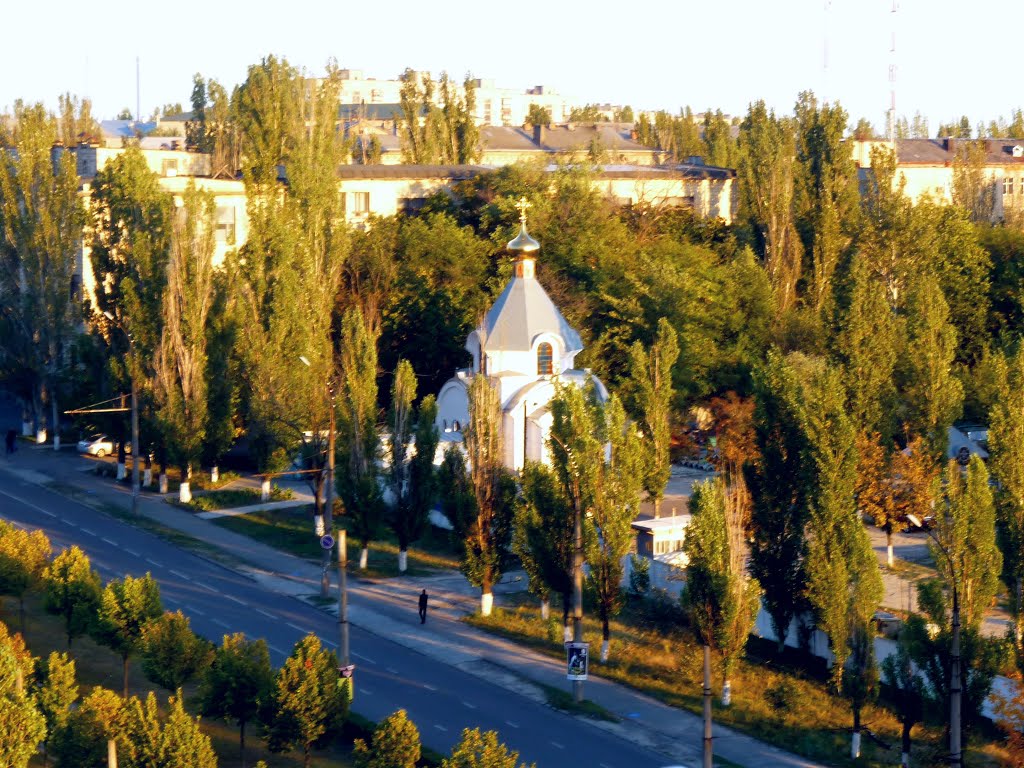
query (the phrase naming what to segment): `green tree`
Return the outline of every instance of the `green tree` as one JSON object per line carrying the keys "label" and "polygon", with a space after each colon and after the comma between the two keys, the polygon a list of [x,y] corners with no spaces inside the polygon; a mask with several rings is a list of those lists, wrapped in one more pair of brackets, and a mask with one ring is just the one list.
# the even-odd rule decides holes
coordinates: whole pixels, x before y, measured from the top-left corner
{"label": "green tree", "polygon": [[[760,585],[746,573],[747,552],[742,497],[743,489],[736,486],[727,488],[722,478],[698,484],[690,501],[692,516],[684,543],[684,550],[688,558],[686,600],[698,640],[721,654],[723,670],[722,704],[727,707],[731,702],[731,676],[737,662],[742,656],[760,606]],[[734,476],[733,483],[741,483],[742,479]]]}
{"label": "green tree", "polygon": [[955,207],[934,205],[931,216],[934,224],[937,247],[936,270],[938,281],[948,305],[950,323],[957,330],[956,363],[975,367],[983,356],[989,336],[987,325],[990,314],[992,260],[979,241],[977,225],[972,224],[965,212]]}
{"label": "green tree", "polygon": [[602,456],[593,478],[594,484],[590,490],[592,505],[586,518],[586,524],[593,527],[593,535],[585,537],[585,551],[589,572],[587,578],[596,598],[598,615],[602,625],[601,662],[608,659],[611,621],[621,610],[623,599],[622,581],[624,569],[623,562],[635,539],[631,525],[640,513],[640,495],[643,477],[643,457],[640,437],[627,419],[620,401],[613,395],[606,404],[596,407],[592,413],[593,425],[606,444],[606,457]]}
{"label": "green tree", "polygon": [[862,256],[854,255],[850,270],[850,290],[849,303],[839,320],[835,341],[836,353],[843,367],[850,415],[859,433],[879,433],[884,444],[890,444],[895,432],[894,413],[897,404],[894,373],[901,349],[901,322],[890,309],[881,283],[871,277],[868,264]]}
{"label": "green tree", "polygon": [[65,653],[51,652],[46,667],[39,670],[35,695],[38,708],[45,718],[47,736],[44,739],[44,762],[46,755],[49,741],[57,731],[65,727],[79,697],[79,689],[76,679],[75,662]]}
{"label": "green tree", "polygon": [[446,73],[442,73],[439,82],[435,84],[429,72],[417,72],[407,68],[401,76],[400,101],[402,113],[397,126],[402,146],[403,160],[408,163],[423,164],[441,163],[464,164],[475,162],[480,157],[479,136],[475,120],[475,83],[471,76],[466,75],[461,96]]}
{"label": "green tree", "polygon": [[733,126],[719,108],[713,112],[709,109],[704,112],[703,135],[703,142],[706,148],[705,155],[709,164],[717,167],[736,168],[738,164],[741,150],[740,145],[733,134]]}
{"label": "green tree", "polygon": [[987,222],[992,219],[995,201],[995,179],[987,167],[987,142],[980,140],[964,142],[956,147],[953,162],[953,173],[952,196],[954,204],[964,209],[974,222]]}
{"label": "green tree", "polygon": [[767,109],[762,100],[751,105],[740,127],[740,161],[737,172],[743,209],[758,239],[775,293],[775,300],[780,314],[786,313],[796,302],[796,289],[801,267],[802,249],[795,227],[793,208],[796,172],[796,145],[794,124],[789,118],[777,118],[774,112]]}
{"label": "green tree", "polygon": [[332,735],[348,715],[348,702],[341,687],[336,656],[322,648],[318,638],[311,633],[297,643],[292,653],[278,673],[272,706],[273,715],[268,727],[268,746],[272,752],[283,752],[299,746],[303,751],[303,765],[309,767],[312,747],[319,741]]}
{"label": "green tree", "polygon": [[551,108],[543,106],[534,103],[530,103],[525,120],[526,124],[533,126],[547,126],[551,124],[552,120]]}
{"label": "green tree", "polygon": [[40,530],[27,531],[0,520],[0,595],[9,595],[17,598],[19,602],[20,633],[25,634],[25,610],[24,599],[27,592],[42,584],[44,571],[49,563],[51,547],[48,537]]}
{"label": "green tree", "polygon": [[183,470],[179,498],[184,504],[191,501],[190,480],[194,463],[200,458],[208,415],[207,377],[209,322],[215,287],[213,261],[215,246],[214,215],[215,205],[212,193],[200,191],[191,180],[183,196],[183,206],[176,210],[172,227],[171,252],[167,267],[167,284],[162,307],[164,320],[160,342],[153,365],[156,376],[155,389],[159,420],[172,457]]}
{"label": "green tree", "polygon": [[19,686],[18,661],[13,650],[7,644],[0,644],[0,764],[14,768],[26,768],[38,745],[46,736],[46,720],[27,691]]}
{"label": "green tree", "polygon": [[464,441],[468,463],[469,484],[474,498],[473,513],[468,519],[452,521],[456,533],[464,543],[463,572],[471,583],[481,589],[481,614],[490,615],[493,603],[492,586],[499,581],[508,561],[511,543],[511,524],[514,511],[515,484],[503,463],[502,418],[499,394],[494,382],[485,375],[477,375],[471,380],[468,390],[469,422],[464,429]]}
{"label": "green tree", "polygon": [[1024,353],[1018,352],[1010,361],[1008,375],[1000,382],[999,391],[990,413],[989,446],[992,477],[996,482],[997,538],[1003,557],[1002,575],[1010,596],[1010,611],[1013,618],[1013,637],[1018,650],[1024,645]]}
{"label": "green tree", "polygon": [[645,439],[647,469],[644,473],[644,489],[654,504],[654,517],[659,518],[662,497],[671,473],[670,453],[673,388],[672,371],[679,354],[676,331],[664,317],[658,320],[657,339],[647,352],[638,341],[630,349],[631,386],[635,391],[640,422]]}
{"label": "green tree", "polygon": [[72,709],[65,725],[54,732],[50,739],[50,751],[55,761],[56,768],[117,768],[117,739],[122,733],[121,723],[124,703],[119,695],[107,689],[95,687],[82,701],[77,708]]}
{"label": "green tree", "polygon": [[217,649],[212,662],[201,678],[198,697],[201,714],[239,723],[240,733],[240,764],[245,767],[245,726],[258,718],[262,710],[270,705],[274,688],[274,675],[266,642],[262,639],[248,641],[243,634],[224,635],[221,647]]}
{"label": "green tree", "polygon": [[947,429],[962,412],[963,386],[952,370],[957,346],[957,330],[949,323],[948,306],[934,277],[923,276],[911,292],[908,303],[907,334],[907,345],[900,369],[900,386],[906,402],[907,420],[911,433],[923,435],[933,456],[938,457],[944,455],[948,438]]}
{"label": "green tree", "polygon": [[574,517],[573,511],[552,469],[543,464],[528,462],[522,471],[520,479],[521,493],[514,518],[512,548],[529,576],[529,589],[546,603],[550,592],[559,593],[562,597],[564,637],[570,639],[569,620],[573,586]]}
{"label": "green tree", "polygon": [[91,569],[89,558],[74,544],[70,549],[63,550],[44,571],[44,608],[48,613],[63,616],[69,650],[73,639],[88,633],[95,622],[102,592],[99,574]]}
{"label": "green tree", "polygon": [[759,456],[749,470],[749,484],[753,500],[752,519],[751,572],[764,590],[764,601],[781,653],[793,618],[806,605],[804,594],[806,579],[805,561],[807,550],[805,529],[809,516],[810,468],[805,460],[808,438],[800,422],[798,385],[793,372],[781,355],[773,349],[762,367],[755,371],[754,384],[755,399],[754,426],[755,443]]}
{"label": "green tree", "polygon": [[913,667],[910,644],[910,634],[902,631],[897,639],[895,652],[882,660],[881,668],[884,679],[890,689],[901,725],[902,765],[910,765],[911,735],[913,727],[924,719],[924,707],[929,695],[924,679]]}
{"label": "green tree", "polygon": [[126,575],[123,579],[110,581],[102,592],[97,612],[97,620],[92,632],[97,642],[107,646],[121,657],[123,668],[123,696],[128,697],[128,674],[130,657],[142,650],[144,629],[149,622],[160,617],[163,611],[157,582],[148,573],[139,579]]}
{"label": "green tree", "polygon": [[141,646],[142,668],[148,679],[165,689],[174,692],[190,680],[203,672],[211,664],[214,651],[211,643],[195,634],[191,629],[189,619],[179,611],[167,612],[143,626]]}
{"label": "green tree", "polygon": [[102,132],[99,124],[92,115],[92,105],[90,100],[85,98],[80,99],[68,92],[58,96],[59,140],[65,147],[75,147],[83,143],[87,144],[100,139]]}
{"label": "green tree", "polygon": [[33,406],[38,432],[45,429],[44,402],[50,405],[50,425],[55,449],[60,446],[59,393],[68,378],[71,348],[81,323],[81,297],[76,289],[76,264],[85,216],[78,189],[79,185],[74,156],[64,151],[55,159],[52,150],[58,139],[58,121],[39,104],[28,106],[18,103],[12,118],[17,127],[12,136],[0,135],[0,280],[0,312],[7,317],[6,331],[17,337],[17,343],[0,344],[0,368],[5,363],[22,369],[21,380],[25,385],[18,394]]}
{"label": "green tree", "polygon": [[[389,482],[391,493],[390,523],[399,541],[399,572],[406,571],[408,545],[420,538],[427,525],[429,512],[437,496],[437,479],[433,462],[439,440],[439,433],[435,424],[437,409],[434,395],[427,395],[415,414],[412,406],[416,393],[416,380],[414,371],[407,361],[401,360],[393,381],[389,425],[391,429]],[[408,444],[412,434],[413,445]],[[415,449],[410,457],[410,447]]]}
{"label": "green tree", "polygon": [[906,529],[906,519],[897,504],[892,467],[893,461],[877,433],[870,434],[858,433],[856,438],[857,452],[857,476],[855,493],[858,511],[862,516],[870,517],[874,525],[885,532],[887,547],[887,564],[891,569],[894,564],[892,534]]}
{"label": "green tree", "polygon": [[338,427],[342,460],[337,479],[339,493],[361,546],[360,569],[366,569],[369,543],[376,537],[383,511],[383,503],[378,476],[378,458],[381,451],[378,427],[377,388],[377,336],[357,306],[346,311],[342,321],[341,340],[339,419]]}
{"label": "green tree", "polygon": [[[461,740],[453,749],[450,757],[442,759],[441,768],[516,768],[519,756],[518,752],[511,751],[499,741],[497,732],[493,731],[480,732],[479,728],[467,729],[463,729]],[[520,764],[519,768],[526,768],[526,764]]]}
{"label": "green tree", "polygon": [[354,750],[358,768],[415,768],[421,756],[420,735],[414,723],[408,719],[405,710],[399,709],[379,723],[374,730],[369,746],[363,739],[355,739]]}
{"label": "green tree", "polygon": [[201,730],[198,718],[191,717],[184,709],[180,688],[176,694],[168,698],[166,717],[162,717],[154,694],[150,691],[144,703],[134,696],[126,702],[122,722],[122,735],[118,740],[121,746],[121,760],[118,764],[124,768],[179,768],[186,765],[196,768],[217,768],[217,759],[208,736]]}

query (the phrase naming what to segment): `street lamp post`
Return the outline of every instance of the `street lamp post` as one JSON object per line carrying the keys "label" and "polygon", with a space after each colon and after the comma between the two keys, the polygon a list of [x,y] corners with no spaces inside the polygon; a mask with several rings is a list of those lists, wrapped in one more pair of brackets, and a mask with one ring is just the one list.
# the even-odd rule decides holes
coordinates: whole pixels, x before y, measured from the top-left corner
{"label": "street lamp post", "polygon": [[[140,495],[139,450],[138,394],[136,375],[131,374],[131,400],[132,458],[132,478],[131,509],[132,515],[137,515]],[[104,311],[104,315],[110,320],[112,325],[120,330],[125,336],[129,344],[129,357],[132,357],[134,349],[134,342],[132,337],[116,319],[110,311]]]}
{"label": "street lamp post", "polygon": [[[954,560],[947,549],[932,531],[928,529],[929,534],[948,561],[951,569],[951,582],[953,598],[951,651],[950,700],[950,750],[949,763],[958,768],[962,768],[961,727],[961,703],[962,691],[960,647],[960,612]],[[922,522],[916,515],[908,514],[907,519],[915,526],[923,528]]]}

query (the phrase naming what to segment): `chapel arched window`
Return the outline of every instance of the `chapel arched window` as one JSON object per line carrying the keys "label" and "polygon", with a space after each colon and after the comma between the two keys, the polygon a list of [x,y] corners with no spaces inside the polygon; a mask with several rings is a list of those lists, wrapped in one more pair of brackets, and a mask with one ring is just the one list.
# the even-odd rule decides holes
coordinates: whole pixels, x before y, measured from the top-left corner
{"label": "chapel arched window", "polygon": [[553,356],[551,344],[545,342],[539,345],[537,351],[537,371],[538,375],[551,375],[553,372]]}

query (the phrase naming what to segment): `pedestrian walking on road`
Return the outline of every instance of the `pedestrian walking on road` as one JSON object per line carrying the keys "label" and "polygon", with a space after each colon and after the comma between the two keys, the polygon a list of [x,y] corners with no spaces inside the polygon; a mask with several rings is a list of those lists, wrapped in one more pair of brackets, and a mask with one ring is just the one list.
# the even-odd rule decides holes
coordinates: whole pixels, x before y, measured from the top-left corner
{"label": "pedestrian walking on road", "polygon": [[6,453],[8,456],[14,453],[16,449],[17,430],[13,429],[9,429],[6,433],[5,438]]}
{"label": "pedestrian walking on road", "polygon": [[421,624],[425,624],[428,601],[428,594],[424,588],[419,597],[419,615]]}

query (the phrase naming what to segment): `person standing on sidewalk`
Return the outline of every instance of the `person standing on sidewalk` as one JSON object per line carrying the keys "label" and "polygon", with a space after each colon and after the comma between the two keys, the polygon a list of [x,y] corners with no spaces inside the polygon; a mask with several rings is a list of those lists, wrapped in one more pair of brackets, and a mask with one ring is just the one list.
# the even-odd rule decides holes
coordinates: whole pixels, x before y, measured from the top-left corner
{"label": "person standing on sidewalk", "polygon": [[421,624],[425,624],[428,601],[428,594],[425,588],[419,596],[419,615]]}

